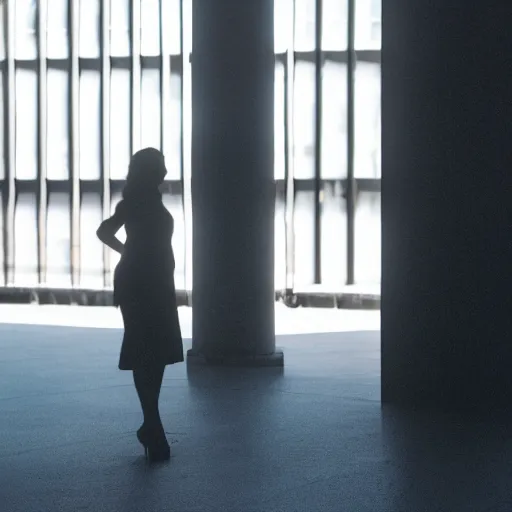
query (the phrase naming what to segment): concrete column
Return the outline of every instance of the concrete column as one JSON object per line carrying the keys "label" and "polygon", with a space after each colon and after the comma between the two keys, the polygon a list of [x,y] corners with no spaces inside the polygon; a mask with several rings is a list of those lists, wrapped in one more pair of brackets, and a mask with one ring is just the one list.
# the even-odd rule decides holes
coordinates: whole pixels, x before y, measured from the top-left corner
{"label": "concrete column", "polygon": [[512,408],[512,50],[511,42],[512,4],[498,0],[475,1],[443,0],[388,0],[383,3],[382,102],[383,106],[382,253],[382,397],[384,402],[468,409],[501,407]]}
{"label": "concrete column", "polygon": [[193,267],[193,347],[188,354],[188,363],[283,366],[283,354],[275,351],[274,293],[274,219],[275,197],[274,172],[274,61],[273,0],[242,1],[238,0],[195,0],[193,6],[192,95],[193,106],[192,149]]}

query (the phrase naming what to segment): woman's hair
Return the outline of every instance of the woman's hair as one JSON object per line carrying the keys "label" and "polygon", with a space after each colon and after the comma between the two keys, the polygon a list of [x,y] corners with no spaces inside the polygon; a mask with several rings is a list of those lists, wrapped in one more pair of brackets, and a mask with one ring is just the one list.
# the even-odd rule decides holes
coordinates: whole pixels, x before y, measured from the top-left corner
{"label": "woman's hair", "polygon": [[123,192],[123,197],[139,197],[157,191],[159,186],[167,172],[165,166],[164,156],[158,149],[148,147],[137,152],[131,157],[125,186]]}

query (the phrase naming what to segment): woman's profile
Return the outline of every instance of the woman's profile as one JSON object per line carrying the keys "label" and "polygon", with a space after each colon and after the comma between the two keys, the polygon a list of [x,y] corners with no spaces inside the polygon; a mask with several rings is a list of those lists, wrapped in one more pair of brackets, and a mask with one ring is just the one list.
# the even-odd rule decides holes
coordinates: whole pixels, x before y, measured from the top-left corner
{"label": "woman's profile", "polygon": [[[174,223],[171,215],[164,206],[159,188],[167,172],[163,154],[154,148],[146,148],[134,154],[131,159],[122,199],[118,204],[113,215],[102,223],[97,231],[98,238],[113,250],[122,255],[114,273],[114,304],[120,307],[124,325],[124,334],[119,361],[119,370],[133,370],[134,383],[141,403],[144,420],[137,433],[137,437],[150,461],[162,461],[170,458],[170,450],[160,416],[158,404],[165,366],[184,361],[182,338],[178,317],[174,275],[175,262],[171,244]],[[124,224],[126,232],[126,244],[121,243],[115,235]]]}

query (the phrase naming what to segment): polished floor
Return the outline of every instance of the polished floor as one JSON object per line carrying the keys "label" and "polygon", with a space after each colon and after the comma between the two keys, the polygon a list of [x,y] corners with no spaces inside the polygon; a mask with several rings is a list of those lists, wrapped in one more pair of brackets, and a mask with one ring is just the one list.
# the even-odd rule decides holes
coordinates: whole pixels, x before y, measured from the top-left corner
{"label": "polished floor", "polygon": [[[120,337],[118,312],[112,309],[83,308],[0,306],[0,510],[7,512],[126,511],[229,512],[403,512],[512,512],[512,441],[508,422],[497,418],[469,419],[455,415],[397,411],[380,405],[378,312],[279,310],[277,316],[278,344],[285,352],[285,369],[219,369],[178,365],[167,368],[161,399],[162,414],[174,454],[169,464],[147,467],[134,434],[141,420],[130,373],[116,370]],[[190,336],[190,310],[180,311],[185,334]]]}

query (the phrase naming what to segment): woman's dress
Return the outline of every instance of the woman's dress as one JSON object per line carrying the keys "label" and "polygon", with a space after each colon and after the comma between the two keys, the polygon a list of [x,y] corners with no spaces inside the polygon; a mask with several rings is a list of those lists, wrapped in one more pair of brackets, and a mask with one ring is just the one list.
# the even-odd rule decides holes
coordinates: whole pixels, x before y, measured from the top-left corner
{"label": "woman's dress", "polygon": [[182,338],[179,322],[174,277],[175,262],[171,244],[174,224],[172,217],[163,204],[160,193],[149,196],[130,199],[125,198],[117,205],[114,216],[124,223],[127,237],[122,257],[116,268],[114,278],[114,304],[120,307],[125,328],[119,361],[119,370],[132,370],[142,367],[162,366],[184,361]]}

